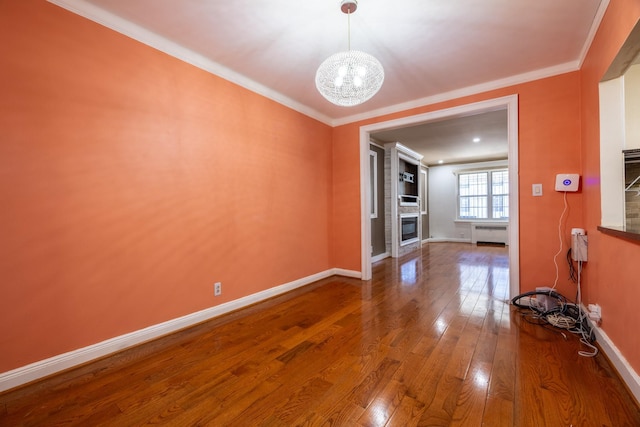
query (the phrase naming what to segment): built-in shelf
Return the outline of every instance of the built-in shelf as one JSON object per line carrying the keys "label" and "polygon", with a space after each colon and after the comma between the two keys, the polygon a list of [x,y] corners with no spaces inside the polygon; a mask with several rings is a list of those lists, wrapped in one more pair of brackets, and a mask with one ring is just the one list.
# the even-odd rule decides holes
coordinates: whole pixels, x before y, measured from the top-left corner
{"label": "built-in shelf", "polygon": [[419,204],[419,198],[418,196],[406,195],[400,195],[399,198],[400,206],[418,206]]}
{"label": "built-in shelf", "polygon": [[400,196],[414,196],[415,198],[414,203],[417,202],[418,194],[418,183],[419,163],[414,163],[399,157],[398,167],[399,171],[399,181],[398,192]]}
{"label": "built-in shelf", "polygon": [[636,229],[632,230],[625,227],[603,226],[598,226],[597,229],[601,232],[605,234],[620,238],[626,239],[640,244],[640,229]]}
{"label": "built-in shelf", "polygon": [[390,175],[388,175],[390,187],[389,197],[390,206],[388,219],[391,257],[398,257],[418,248],[420,244],[422,223],[420,212],[420,163],[423,156],[409,149],[398,142],[385,144],[386,153],[389,157],[389,167]]}

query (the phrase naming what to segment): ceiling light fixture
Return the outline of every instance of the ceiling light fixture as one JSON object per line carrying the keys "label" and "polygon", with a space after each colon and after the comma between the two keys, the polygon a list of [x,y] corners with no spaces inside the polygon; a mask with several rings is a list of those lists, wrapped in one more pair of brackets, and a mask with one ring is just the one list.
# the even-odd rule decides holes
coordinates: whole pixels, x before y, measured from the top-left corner
{"label": "ceiling light fixture", "polygon": [[350,16],[357,8],[357,0],[341,0],[341,11],[348,15],[348,50],[334,54],[325,60],[317,70],[315,80],[316,86],[321,95],[334,104],[341,106],[355,106],[367,101],[377,93],[382,85],[384,78],[384,70],[379,61],[371,55],[360,51],[351,50],[350,35]]}
{"label": "ceiling light fixture", "polygon": [[474,139],[473,137],[473,142],[476,143],[480,142],[481,139],[479,137],[475,137]]}

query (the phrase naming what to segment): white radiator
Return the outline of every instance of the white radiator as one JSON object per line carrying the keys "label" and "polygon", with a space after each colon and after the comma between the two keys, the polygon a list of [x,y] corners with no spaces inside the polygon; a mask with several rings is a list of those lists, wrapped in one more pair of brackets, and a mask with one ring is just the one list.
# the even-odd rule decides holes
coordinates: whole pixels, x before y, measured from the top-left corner
{"label": "white radiator", "polygon": [[502,223],[471,223],[471,240],[473,244],[482,243],[498,243],[508,245],[508,224]]}

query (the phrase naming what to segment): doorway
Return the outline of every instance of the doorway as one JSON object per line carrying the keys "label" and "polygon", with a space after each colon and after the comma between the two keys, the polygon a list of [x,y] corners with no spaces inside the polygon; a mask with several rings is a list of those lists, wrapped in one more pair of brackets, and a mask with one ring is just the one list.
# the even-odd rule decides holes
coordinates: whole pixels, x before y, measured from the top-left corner
{"label": "doorway", "polygon": [[449,119],[457,118],[504,109],[507,111],[508,157],[509,181],[509,207],[510,229],[512,230],[509,234],[510,293],[513,297],[519,293],[519,234],[518,189],[518,101],[517,94],[505,97],[493,99],[446,109],[364,126],[360,128],[361,176],[361,256],[362,280],[369,280],[371,276],[371,235],[370,208],[371,204],[369,148],[371,133]]}

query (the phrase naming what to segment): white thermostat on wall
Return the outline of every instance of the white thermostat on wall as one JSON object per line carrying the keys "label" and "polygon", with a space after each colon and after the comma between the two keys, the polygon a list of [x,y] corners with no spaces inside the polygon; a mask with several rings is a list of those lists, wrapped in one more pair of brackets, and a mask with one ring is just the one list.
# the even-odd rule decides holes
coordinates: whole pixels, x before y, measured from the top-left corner
{"label": "white thermostat on wall", "polygon": [[578,191],[579,185],[579,178],[580,178],[579,174],[557,174],[556,179],[555,190],[563,192],[574,192]]}

